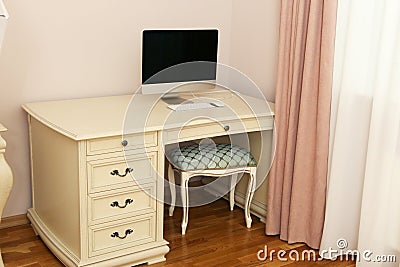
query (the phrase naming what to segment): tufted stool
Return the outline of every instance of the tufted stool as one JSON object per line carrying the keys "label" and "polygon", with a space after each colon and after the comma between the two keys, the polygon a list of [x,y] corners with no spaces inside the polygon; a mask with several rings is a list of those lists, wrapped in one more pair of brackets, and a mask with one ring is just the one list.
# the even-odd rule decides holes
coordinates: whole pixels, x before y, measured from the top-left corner
{"label": "tufted stool", "polygon": [[245,204],[245,219],[247,227],[250,228],[252,221],[250,214],[250,205],[254,194],[256,182],[256,161],[249,151],[244,148],[235,145],[227,144],[197,144],[171,150],[168,154],[168,158],[170,162],[168,170],[168,178],[170,183],[171,199],[171,204],[169,214],[172,217],[176,201],[175,180],[174,171],[181,173],[181,193],[183,210],[182,231],[182,235],[185,235],[188,222],[189,201],[188,190],[188,183],[190,178],[201,175],[216,177],[231,175],[230,208],[233,211],[234,203],[234,194],[236,182],[236,176],[233,174],[242,173],[248,173],[250,177],[247,189]]}

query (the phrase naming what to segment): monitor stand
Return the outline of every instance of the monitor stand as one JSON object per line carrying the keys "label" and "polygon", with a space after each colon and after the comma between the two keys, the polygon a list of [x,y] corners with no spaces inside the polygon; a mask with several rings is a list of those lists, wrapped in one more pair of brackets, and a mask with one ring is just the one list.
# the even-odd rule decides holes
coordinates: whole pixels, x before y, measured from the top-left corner
{"label": "monitor stand", "polygon": [[165,94],[161,99],[166,103],[170,105],[175,104],[180,104],[188,100],[183,98],[178,95],[180,94]]}

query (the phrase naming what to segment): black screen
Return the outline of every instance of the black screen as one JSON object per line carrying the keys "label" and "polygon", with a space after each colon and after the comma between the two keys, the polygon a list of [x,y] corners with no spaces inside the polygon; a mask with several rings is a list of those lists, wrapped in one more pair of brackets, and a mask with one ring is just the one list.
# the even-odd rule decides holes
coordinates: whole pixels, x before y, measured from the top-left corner
{"label": "black screen", "polygon": [[[218,30],[143,30],[142,61],[142,84],[165,83],[191,81],[216,80],[216,69],[218,45]],[[177,68],[167,69],[178,64],[196,61],[206,62],[208,63],[193,63],[181,65]],[[168,69],[160,73],[158,72]]]}

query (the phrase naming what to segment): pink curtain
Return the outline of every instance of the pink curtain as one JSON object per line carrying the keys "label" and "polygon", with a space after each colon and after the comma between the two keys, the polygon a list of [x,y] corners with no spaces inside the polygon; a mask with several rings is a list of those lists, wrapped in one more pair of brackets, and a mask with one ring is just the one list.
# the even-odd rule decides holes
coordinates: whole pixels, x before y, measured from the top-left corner
{"label": "pink curtain", "polygon": [[333,63],[334,43],[336,20],[337,0],[282,0],[280,30],[278,74],[275,105],[276,121],[277,146],[273,165],[270,173],[268,195],[268,210],[266,224],[266,235],[273,235],[280,234],[280,238],[290,243],[303,242],[314,248],[319,248],[323,228],[327,178],[329,143],[330,109]]}

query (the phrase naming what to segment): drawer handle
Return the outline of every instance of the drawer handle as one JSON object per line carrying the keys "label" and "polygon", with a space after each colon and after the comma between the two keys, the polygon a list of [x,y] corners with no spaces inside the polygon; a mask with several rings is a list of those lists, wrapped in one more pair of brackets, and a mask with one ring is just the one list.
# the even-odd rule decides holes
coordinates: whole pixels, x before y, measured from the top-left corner
{"label": "drawer handle", "polygon": [[118,170],[113,170],[110,174],[114,176],[116,175],[120,177],[124,177],[128,174],[132,172],[134,170],[131,168],[126,168],[125,173],[125,174],[120,175]]}
{"label": "drawer handle", "polygon": [[127,199],[125,200],[125,204],[124,206],[120,206],[118,201],[115,201],[110,204],[111,207],[117,207],[122,209],[127,207],[130,204],[134,202],[134,200],[132,199]]}
{"label": "drawer handle", "polygon": [[127,229],[125,232],[125,236],[120,237],[118,232],[115,232],[111,234],[111,237],[114,238],[125,239],[126,237],[134,232],[135,231],[131,229]]}
{"label": "drawer handle", "polygon": [[126,140],[124,140],[121,142],[122,146],[126,147],[128,145],[128,141]]}
{"label": "drawer handle", "polygon": [[230,127],[231,126],[228,125],[224,126],[224,130],[227,131],[231,130],[230,129]]}

